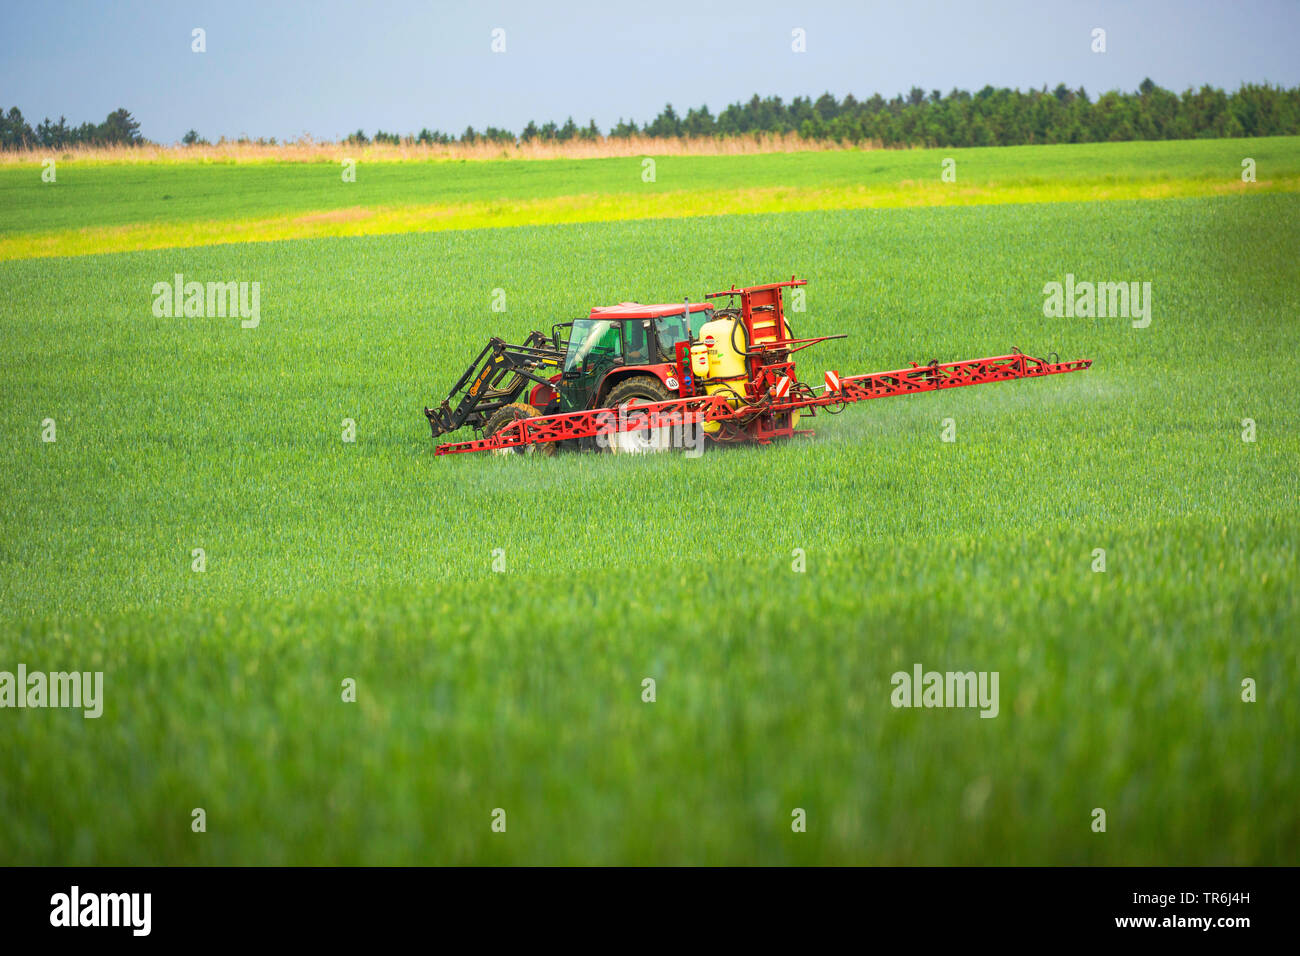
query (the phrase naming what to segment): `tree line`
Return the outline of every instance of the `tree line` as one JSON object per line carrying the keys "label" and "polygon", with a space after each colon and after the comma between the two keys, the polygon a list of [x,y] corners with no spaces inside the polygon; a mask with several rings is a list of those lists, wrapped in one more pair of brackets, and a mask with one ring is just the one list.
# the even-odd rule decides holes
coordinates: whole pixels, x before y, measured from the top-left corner
{"label": "tree line", "polygon": [[[913,89],[887,100],[878,93],[862,101],[849,94],[841,100],[828,92],[815,99],[800,96],[787,103],[780,97],[752,97],[747,103],[733,103],[715,115],[706,104],[680,115],[670,103],[644,126],[621,118],[608,132],[609,138],[714,138],[755,134],[796,135],[802,139],[897,146],[955,147],[1140,140],[1268,136],[1300,133],[1300,87],[1288,89],[1267,84],[1245,84],[1233,94],[1207,85],[1176,94],[1147,79],[1133,93],[1110,91],[1094,98],[1082,87],[1074,90],[1061,83],[1052,91],[985,87],[977,92]],[[427,129],[408,137],[378,131],[373,142],[410,143],[513,143],[595,141],[605,137],[593,119],[584,127],[570,117],[563,123],[530,121],[518,135],[492,126],[481,132],[470,126],[459,136]],[[346,140],[361,145],[372,141],[360,129]]]}
{"label": "tree line", "polygon": [[62,115],[56,124],[47,117],[34,128],[23,117],[20,108],[15,106],[6,111],[0,109],[0,149],[11,150],[42,148],[56,149],[76,145],[138,145],[144,142],[139,130],[139,124],[127,109],[120,108],[108,114],[104,122],[99,124],[87,122],[71,127]]}
{"label": "tree line", "polygon": [[[655,139],[718,138],[759,134],[794,135],[807,140],[903,146],[955,147],[1140,140],[1267,136],[1300,133],[1300,89],[1248,83],[1232,94],[1208,85],[1176,94],[1147,79],[1133,92],[1110,91],[1093,98],[1083,87],[1028,90],[986,87],[976,92],[913,89],[887,100],[878,93],[862,101],[849,94],[841,100],[828,92],[815,99],[799,95],[788,103],[774,96],[733,103],[715,115],[706,104],[680,115],[670,103],[644,126],[622,118],[605,134],[593,120],[581,126],[570,117],[563,123],[530,121],[519,134],[492,126],[480,131],[468,126],[459,136],[427,128],[405,135],[379,130],[371,137],[359,129],[344,140],[353,145],[376,143],[441,145],[454,143],[514,145],[644,137]],[[0,149],[143,143],[138,124],[126,109],[117,109],[101,124],[68,125],[62,116],[56,125],[47,118],[33,129],[16,107],[0,114]],[[194,129],[182,141],[187,145],[207,143]]]}

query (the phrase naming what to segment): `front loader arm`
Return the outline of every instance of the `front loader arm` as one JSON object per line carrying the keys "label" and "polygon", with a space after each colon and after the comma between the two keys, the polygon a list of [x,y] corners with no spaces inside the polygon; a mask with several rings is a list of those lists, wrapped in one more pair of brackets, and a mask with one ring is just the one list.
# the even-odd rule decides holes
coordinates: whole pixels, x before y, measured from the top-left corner
{"label": "front loader arm", "polygon": [[517,400],[530,381],[547,385],[551,384],[549,376],[560,366],[562,356],[541,332],[535,331],[529,333],[522,345],[512,345],[494,336],[470,365],[438,407],[423,409],[435,439],[467,425],[480,429],[494,411]]}

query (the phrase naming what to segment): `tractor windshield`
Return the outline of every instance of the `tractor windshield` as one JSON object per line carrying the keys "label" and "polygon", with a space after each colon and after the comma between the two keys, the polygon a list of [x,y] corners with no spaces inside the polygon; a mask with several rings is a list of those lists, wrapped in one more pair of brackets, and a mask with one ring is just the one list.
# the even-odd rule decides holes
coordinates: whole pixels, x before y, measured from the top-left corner
{"label": "tractor windshield", "polygon": [[595,357],[609,359],[621,356],[622,348],[621,323],[605,320],[580,319],[573,322],[563,370],[568,371],[579,368]]}

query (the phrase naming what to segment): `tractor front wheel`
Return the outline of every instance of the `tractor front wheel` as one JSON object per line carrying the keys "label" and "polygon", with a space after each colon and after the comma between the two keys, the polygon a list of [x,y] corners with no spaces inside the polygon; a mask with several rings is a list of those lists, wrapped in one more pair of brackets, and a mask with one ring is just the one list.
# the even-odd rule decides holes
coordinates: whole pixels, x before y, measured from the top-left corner
{"label": "tractor front wheel", "polygon": [[[484,437],[489,438],[507,426],[523,419],[541,416],[541,412],[533,406],[525,403],[513,403],[500,408],[492,414],[483,430]],[[539,443],[496,449],[493,454],[509,455],[514,454],[535,454],[548,457],[556,454],[557,446],[556,442],[543,442]]]}

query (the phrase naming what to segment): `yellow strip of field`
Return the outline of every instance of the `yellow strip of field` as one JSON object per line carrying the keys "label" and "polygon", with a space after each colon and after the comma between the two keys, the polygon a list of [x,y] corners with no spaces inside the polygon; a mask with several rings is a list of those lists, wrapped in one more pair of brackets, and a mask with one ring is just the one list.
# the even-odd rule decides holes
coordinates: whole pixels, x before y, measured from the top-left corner
{"label": "yellow strip of field", "polygon": [[802,211],[1207,197],[1265,192],[1300,192],[1300,175],[1247,184],[1236,180],[1178,179],[1143,182],[1086,181],[968,185],[910,181],[884,186],[836,187],[782,187],[741,190],[693,190],[648,194],[625,193],[470,203],[358,207],[233,220],[146,223],[22,233],[0,237],[0,261],[294,239],[378,235],[415,232],[644,219]]}

